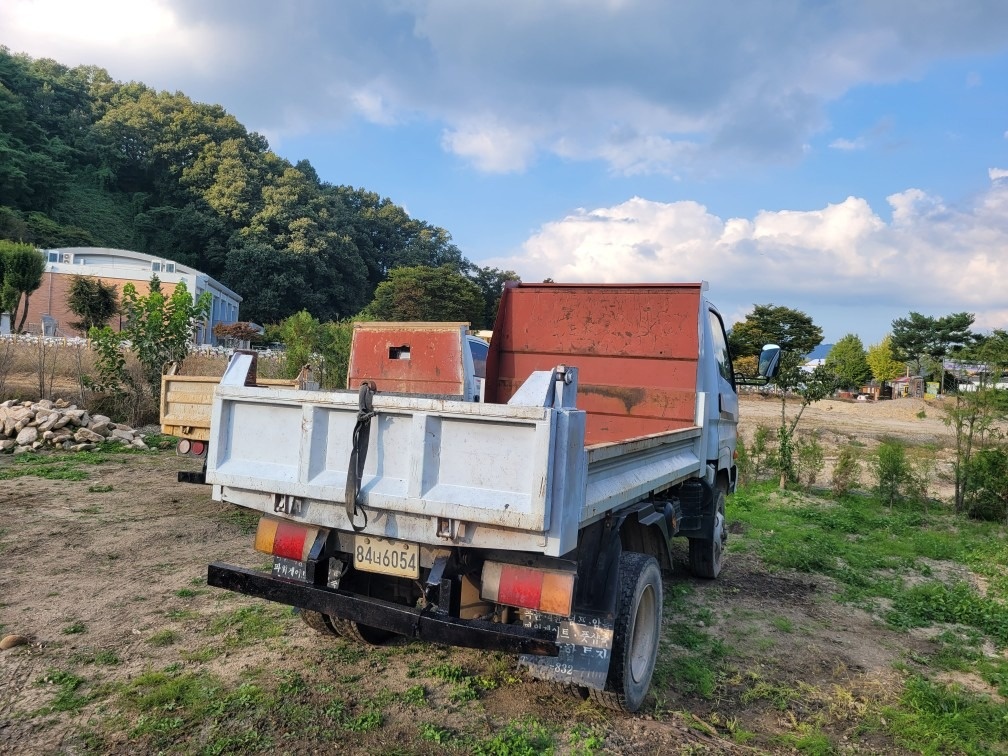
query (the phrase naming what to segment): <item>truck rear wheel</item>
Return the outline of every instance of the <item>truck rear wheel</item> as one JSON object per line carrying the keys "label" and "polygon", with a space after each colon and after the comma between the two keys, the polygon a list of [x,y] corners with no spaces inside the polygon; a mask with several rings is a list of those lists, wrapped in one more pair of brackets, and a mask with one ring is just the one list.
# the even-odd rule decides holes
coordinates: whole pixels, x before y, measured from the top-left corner
{"label": "truck rear wheel", "polygon": [[695,577],[710,579],[717,578],[722,568],[723,564],[727,534],[725,515],[725,492],[719,488],[716,492],[716,507],[715,522],[712,538],[689,538],[689,556],[690,570]]}
{"label": "truck rear wheel", "polygon": [[341,637],[358,643],[370,645],[383,645],[396,635],[392,632],[350,621],[339,617],[335,617],[318,612],[303,610],[299,613],[306,625],[322,634]]}
{"label": "truck rear wheel", "polygon": [[605,691],[590,690],[591,696],[604,707],[633,713],[640,709],[648,692],[656,662],[660,633],[663,599],[661,571],[656,560],[648,555],[625,551],[620,557],[619,570],[619,589],[611,659]]}

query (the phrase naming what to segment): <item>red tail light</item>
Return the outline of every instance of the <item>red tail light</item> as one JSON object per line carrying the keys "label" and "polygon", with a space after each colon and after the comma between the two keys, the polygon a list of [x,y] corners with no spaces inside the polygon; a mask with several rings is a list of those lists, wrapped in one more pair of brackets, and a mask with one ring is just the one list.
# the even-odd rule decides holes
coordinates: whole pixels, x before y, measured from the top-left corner
{"label": "red tail light", "polygon": [[485,600],[500,604],[537,610],[567,617],[571,611],[575,573],[558,570],[549,570],[488,561],[483,566],[481,596]]}

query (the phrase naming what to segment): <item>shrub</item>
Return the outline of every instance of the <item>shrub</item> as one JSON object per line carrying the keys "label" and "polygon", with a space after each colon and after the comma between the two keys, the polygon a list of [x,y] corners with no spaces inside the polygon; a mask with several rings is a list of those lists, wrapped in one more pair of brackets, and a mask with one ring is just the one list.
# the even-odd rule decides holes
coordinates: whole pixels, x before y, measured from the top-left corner
{"label": "shrub", "polygon": [[795,449],[795,463],[798,482],[807,487],[814,485],[824,466],[824,449],[815,436],[797,441]]}
{"label": "shrub", "polygon": [[845,447],[840,452],[834,467],[831,479],[831,488],[834,494],[839,497],[848,493],[860,483],[861,465],[851,447]]}
{"label": "shrub", "polygon": [[988,448],[977,451],[968,463],[967,470],[967,479],[971,482],[965,498],[967,513],[971,518],[992,521],[1008,521],[1008,452],[1003,448]]}
{"label": "shrub", "polygon": [[876,480],[875,491],[881,502],[891,507],[905,497],[908,484],[911,480],[911,470],[907,460],[905,446],[902,442],[892,439],[887,439],[880,444],[873,465]]}

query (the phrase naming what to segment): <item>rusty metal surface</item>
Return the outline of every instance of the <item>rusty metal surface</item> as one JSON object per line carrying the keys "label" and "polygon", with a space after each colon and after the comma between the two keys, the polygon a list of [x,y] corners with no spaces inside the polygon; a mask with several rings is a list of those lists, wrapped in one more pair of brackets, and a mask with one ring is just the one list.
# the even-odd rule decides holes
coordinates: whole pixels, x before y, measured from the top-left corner
{"label": "rusty metal surface", "polygon": [[373,381],[380,392],[451,396],[462,396],[466,390],[463,349],[467,349],[465,338],[468,326],[463,323],[355,323],[348,374],[348,386],[355,387],[366,381]]}
{"label": "rusty metal surface", "polygon": [[694,425],[702,284],[587,285],[545,284],[519,284],[506,286],[493,332],[488,363],[487,401],[506,402],[531,372],[566,363],[579,368],[578,408],[588,412],[586,444],[624,440]]}

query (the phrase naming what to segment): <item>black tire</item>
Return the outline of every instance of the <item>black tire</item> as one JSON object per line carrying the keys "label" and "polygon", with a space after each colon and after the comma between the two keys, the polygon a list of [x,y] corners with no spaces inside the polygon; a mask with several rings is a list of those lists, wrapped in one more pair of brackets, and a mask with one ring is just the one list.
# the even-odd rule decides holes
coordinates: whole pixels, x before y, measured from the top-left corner
{"label": "black tire", "polygon": [[715,490],[716,504],[716,519],[712,538],[689,538],[689,561],[691,573],[696,577],[708,579],[714,579],[718,577],[723,566],[726,551],[727,531],[725,516],[725,492],[719,488]]}
{"label": "black tire", "polygon": [[321,613],[302,609],[298,612],[302,620],[306,625],[320,634],[334,636],[338,636],[341,634],[333,627],[330,616]]}
{"label": "black tire", "polygon": [[395,637],[395,633],[313,611],[301,610],[300,614],[303,621],[311,628],[324,635],[339,636],[351,641],[366,645],[382,645]]}
{"label": "black tire", "polygon": [[624,551],[619,561],[619,586],[612,652],[605,691],[590,690],[592,698],[607,708],[634,713],[640,709],[648,693],[656,662],[660,638],[663,598],[662,578],[658,562],[649,555]]}

